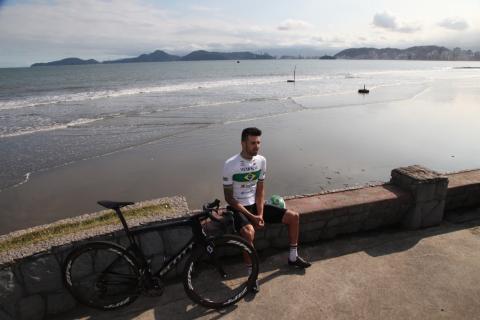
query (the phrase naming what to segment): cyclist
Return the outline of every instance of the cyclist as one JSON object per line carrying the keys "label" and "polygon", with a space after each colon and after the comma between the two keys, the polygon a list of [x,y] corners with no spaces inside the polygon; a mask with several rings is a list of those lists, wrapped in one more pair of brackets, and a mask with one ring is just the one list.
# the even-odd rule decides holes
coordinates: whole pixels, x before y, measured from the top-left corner
{"label": "cyclist", "polygon": [[[227,209],[233,211],[234,215],[235,228],[239,231],[242,237],[253,244],[255,230],[263,228],[265,223],[285,223],[288,227],[288,233],[290,248],[288,263],[289,265],[301,268],[308,268],[311,264],[299,256],[297,251],[299,232],[299,214],[294,211],[277,207],[272,205],[264,204],[264,181],[266,173],[266,158],[258,154],[261,142],[261,129],[251,127],[243,129],[241,137],[241,142],[242,152],[228,159],[225,163],[223,171],[223,183],[225,199],[228,204]],[[254,290],[259,291],[257,286]]]}

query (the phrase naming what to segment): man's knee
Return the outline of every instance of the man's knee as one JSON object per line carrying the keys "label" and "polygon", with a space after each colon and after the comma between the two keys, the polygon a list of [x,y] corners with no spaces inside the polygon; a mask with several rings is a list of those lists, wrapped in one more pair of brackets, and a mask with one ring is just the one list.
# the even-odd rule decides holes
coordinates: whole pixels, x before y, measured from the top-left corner
{"label": "man's knee", "polygon": [[283,223],[287,224],[298,223],[299,221],[299,213],[295,211],[289,210],[287,210],[282,220]]}
{"label": "man's knee", "polygon": [[250,241],[253,241],[255,233],[255,231],[252,225],[250,224],[243,226],[240,230],[240,232],[241,236]]}

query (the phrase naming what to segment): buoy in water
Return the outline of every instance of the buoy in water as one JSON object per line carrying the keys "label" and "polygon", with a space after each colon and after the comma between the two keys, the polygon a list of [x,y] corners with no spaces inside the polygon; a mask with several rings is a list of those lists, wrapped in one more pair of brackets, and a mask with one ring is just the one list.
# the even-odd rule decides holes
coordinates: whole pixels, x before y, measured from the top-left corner
{"label": "buoy in water", "polygon": [[358,92],[358,93],[363,94],[368,94],[369,92],[369,90],[365,88],[365,84],[363,89],[359,89]]}
{"label": "buoy in water", "polygon": [[292,79],[288,79],[287,82],[288,83],[295,83],[295,79],[296,65],[295,66],[293,73],[293,81]]}

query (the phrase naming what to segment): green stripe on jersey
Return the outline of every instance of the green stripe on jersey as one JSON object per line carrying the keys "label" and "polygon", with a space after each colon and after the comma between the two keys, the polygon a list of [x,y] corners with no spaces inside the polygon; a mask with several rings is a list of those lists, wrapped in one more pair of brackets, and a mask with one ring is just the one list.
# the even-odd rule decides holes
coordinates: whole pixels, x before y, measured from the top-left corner
{"label": "green stripe on jersey", "polygon": [[261,170],[257,170],[259,171],[244,173],[238,173],[233,175],[233,181],[240,182],[248,182],[258,180],[260,176]]}

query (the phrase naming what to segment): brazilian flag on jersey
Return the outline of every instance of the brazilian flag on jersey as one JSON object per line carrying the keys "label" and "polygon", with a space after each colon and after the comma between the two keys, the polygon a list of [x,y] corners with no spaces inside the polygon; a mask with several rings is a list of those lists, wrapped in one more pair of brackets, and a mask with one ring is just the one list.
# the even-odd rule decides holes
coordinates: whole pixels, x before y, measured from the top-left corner
{"label": "brazilian flag on jersey", "polygon": [[236,182],[250,182],[257,181],[259,178],[261,173],[261,169],[257,171],[250,172],[244,173],[238,173],[233,175],[232,179]]}

